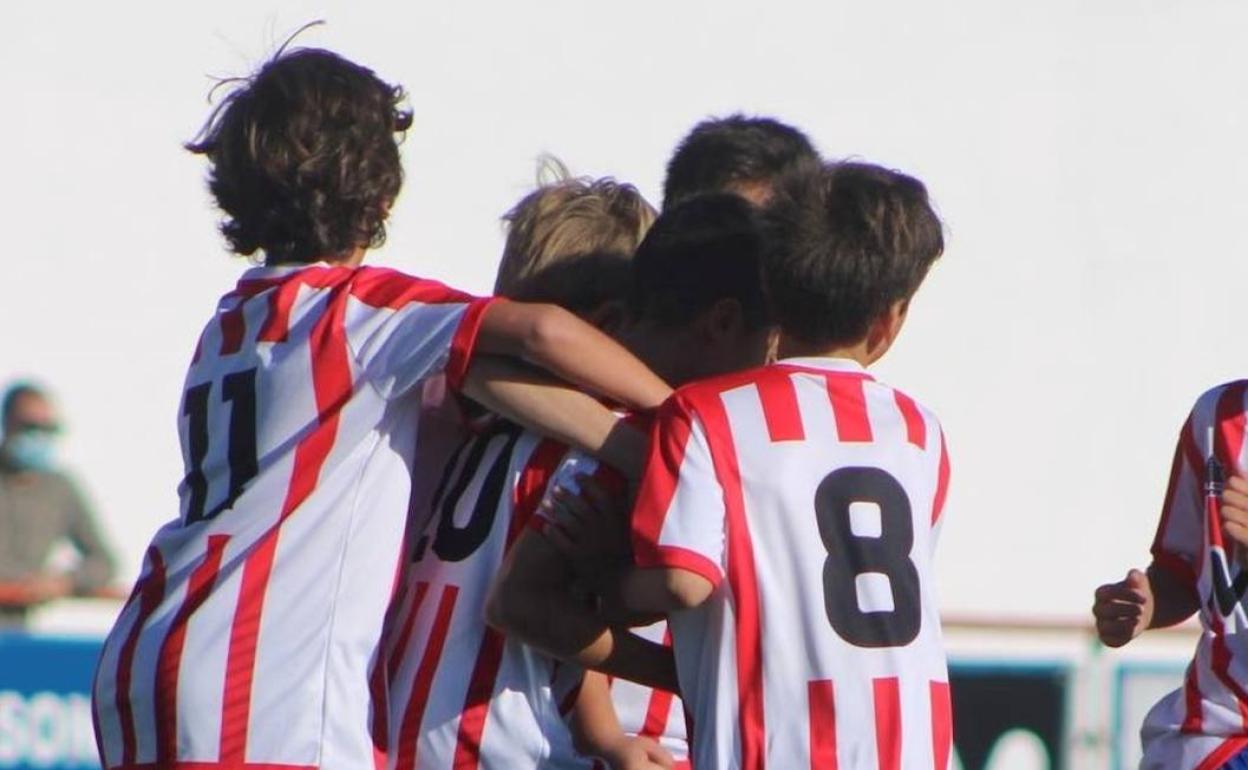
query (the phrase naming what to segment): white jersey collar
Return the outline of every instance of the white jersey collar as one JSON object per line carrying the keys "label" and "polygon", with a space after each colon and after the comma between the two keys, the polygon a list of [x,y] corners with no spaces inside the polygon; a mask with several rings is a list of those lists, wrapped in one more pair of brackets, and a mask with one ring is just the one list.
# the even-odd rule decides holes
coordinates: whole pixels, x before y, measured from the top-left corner
{"label": "white jersey collar", "polygon": [[327,268],[333,265],[323,260],[318,262],[274,265],[275,266],[256,265],[249,268],[243,273],[240,280],[244,281],[274,278],[292,274],[306,269],[310,267],[316,267]]}
{"label": "white jersey collar", "polygon": [[867,370],[858,362],[852,359],[835,357],[794,357],[781,359],[775,362],[779,365],[787,365],[828,371],[845,372],[868,374]]}

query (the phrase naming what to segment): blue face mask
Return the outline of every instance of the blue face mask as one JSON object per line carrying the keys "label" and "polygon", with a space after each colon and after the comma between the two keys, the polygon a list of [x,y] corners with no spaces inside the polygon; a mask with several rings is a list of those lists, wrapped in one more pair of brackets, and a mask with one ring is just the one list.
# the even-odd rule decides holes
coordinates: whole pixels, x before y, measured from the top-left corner
{"label": "blue face mask", "polygon": [[44,431],[24,431],[8,438],[4,446],[4,452],[11,464],[19,470],[30,471],[49,471],[55,468],[55,438],[51,433]]}

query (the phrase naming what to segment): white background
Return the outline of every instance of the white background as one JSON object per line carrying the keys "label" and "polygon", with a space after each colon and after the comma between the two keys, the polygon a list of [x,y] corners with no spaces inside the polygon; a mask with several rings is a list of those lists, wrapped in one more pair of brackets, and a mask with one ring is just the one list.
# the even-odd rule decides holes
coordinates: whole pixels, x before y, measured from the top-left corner
{"label": "white background", "polygon": [[736,110],[774,114],[803,127],[828,156],[858,156],[906,170],[925,179],[948,225],[948,251],[918,296],[908,327],[879,373],[938,411],[950,436],[954,477],[940,563],[943,605],[952,612],[1080,617],[1094,585],[1146,560],[1176,434],[1190,404],[1204,388],[1244,373],[1241,312],[1248,240],[1248,5],[1230,0],[1157,0],[753,3],[670,0],[416,3],[215,1],[208,3],[5,3],[0,9],[0,211],[4,244],[0,277],[0,377],[35,375],[56,390],[70,427],[64,453],[89,487],[131,578],[151,532],[176,513],[175,486],[182,472],[174,429],[181,379],[199,328],[245,264],[226,255],[216,234],[201,161],[179,149],[208,114],[209,75],[244,75],[305,20],[329,19],[299,42],[333,48],[408,87],[417,119],[403,150],[408,176],[384,249],[370,258],[479,292],[488,290],[501,243],[498,216],[532,184],[537,153],[554,151],[578,173],[614,175],[635,183],[657,204],[663,164],[678,138],[699,119]]}

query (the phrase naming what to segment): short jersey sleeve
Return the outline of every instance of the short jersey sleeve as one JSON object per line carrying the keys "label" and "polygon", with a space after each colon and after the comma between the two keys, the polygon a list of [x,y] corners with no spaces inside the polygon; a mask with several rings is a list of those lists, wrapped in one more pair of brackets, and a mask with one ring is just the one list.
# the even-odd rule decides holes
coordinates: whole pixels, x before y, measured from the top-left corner
{"label": "short jersey sleeve", "polygon": [[363,377],[386,398],[397,398],[431,375],[446,371],[448,385],[456,389],[462,384],[485,310],[493,298],[477,298],[449,288],[437,282],[414,278],[393,270],[364,268],[353,282],[344,321],[349,343]]}
{"label": "short jersey sleeve", "polygon": [[725,551],[725,526],[726,512],[723,490],[716,471],[705,429],[696,414],[682,398],[675,396],[664,404],[652,426],[649,452],[632,520],[633,549],[636,565],[643,568],[662,567],[683,569],[700,575],[716,586],[722,580]]}
{"label": "short jersey sleeve", "polygon": [[1195,436],[1201,429],[1199,404],[1184,426],[1177,443],[1160,521],[1151,551],[1155,563],[1173,574],[1185,584],[1195,588],[1197,572],[1205,545],[1203,521],[1204,509],[1203,474],[1205,465]]}

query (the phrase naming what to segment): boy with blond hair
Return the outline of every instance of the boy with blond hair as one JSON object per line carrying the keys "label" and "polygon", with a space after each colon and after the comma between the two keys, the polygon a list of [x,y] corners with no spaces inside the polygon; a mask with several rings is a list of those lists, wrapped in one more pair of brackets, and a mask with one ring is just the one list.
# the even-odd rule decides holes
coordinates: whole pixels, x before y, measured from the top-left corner
{"label": "boy with blond hair", "polygon": [[[403,592],[387,630],[385,650],[392,707],[389,719],[389,766],[397,770],[505,769],[547,767],[575,754],[552,690],[556,662],[488,627],[484,623],[486,592],[504,557],[529,520],[567,446],[500,419],[491,419],[455,447],[443,470],[427,510],[416,514],[408,548],[411,560]],[[558,166],[555,178],[535,189],[502,217],[509,228],[495,288],[500,297],[554,303],[590,319],[607,311],[622,298],[629,260],[656,213],[634,187],[608,179],[571,178]],[[585,747],[608,760],[613,767],[641,770],[663,766],[653,746],[630,739],[617,729],[595,733],[599,741]]]}

